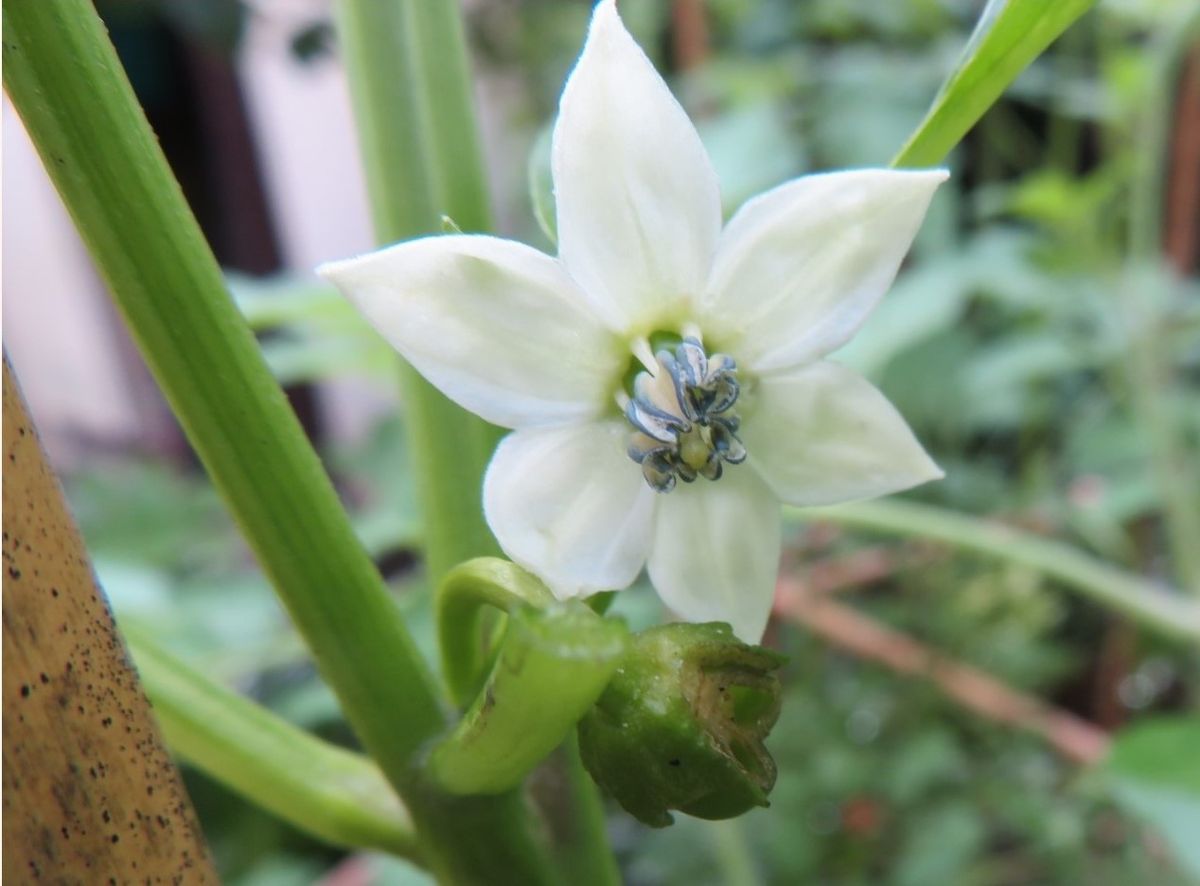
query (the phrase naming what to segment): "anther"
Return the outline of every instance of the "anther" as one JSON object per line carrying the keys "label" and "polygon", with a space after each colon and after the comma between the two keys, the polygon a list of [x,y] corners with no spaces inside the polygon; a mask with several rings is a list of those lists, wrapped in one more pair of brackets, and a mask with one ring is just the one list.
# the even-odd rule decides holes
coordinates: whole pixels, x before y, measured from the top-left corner
{"label": "anther", "polygon": [[709,480],[720,479],[724,464],[740,464],[746,457],[745,447],[737,436],[739,419],[731,410],[736,404],[740,389],[735,377],[736,363],[728,355],[706,353],[698,338],[689,335],[672,351],[662,350],[655,355],[657,372],[640,372],[634,381],[632,396],[625,405],[626,418],[634,428],[628,448],[630,458],[641,465],[646,483],[658,492],[669,492],[679,480],[691,483],[700,475]]}

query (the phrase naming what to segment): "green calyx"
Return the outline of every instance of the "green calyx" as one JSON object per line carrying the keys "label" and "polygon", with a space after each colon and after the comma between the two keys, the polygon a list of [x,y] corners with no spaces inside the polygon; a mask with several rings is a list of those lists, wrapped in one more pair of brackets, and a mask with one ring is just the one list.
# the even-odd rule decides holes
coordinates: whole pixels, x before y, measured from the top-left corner
{"label": "green calyx", "polygon": [[588,772],[631,814],[649,826],[663,827],[672,823],[671,809],[709,820],[732,818],[756,806],[765,806],[776,777],[775,763],[762,743],[779,716],[782,690],[776,672],[786,659],[778,653],[738,641],[727,624],[669,624],[638,633],[598,702],[579,724],[580,750]]}

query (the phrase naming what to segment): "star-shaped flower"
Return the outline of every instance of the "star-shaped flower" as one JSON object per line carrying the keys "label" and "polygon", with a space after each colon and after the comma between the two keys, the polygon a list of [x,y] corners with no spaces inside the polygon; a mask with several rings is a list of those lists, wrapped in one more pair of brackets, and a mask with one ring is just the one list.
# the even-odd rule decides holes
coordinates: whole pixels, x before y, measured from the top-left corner
{"label": "star-shaped flower", "polygon": [[644,565],[662,600],[689,621],[728,621],[746,642],[759,640],[769,615],[781,546],[780,501],[805,507],[888,494],[942,476],[898,413],[874,387],[849,369],[823,358],[851,338],[890,285],[945,171],[857,170],[801,177],[749,200],[722,230],[718,183],[700,139],[682,108],[622,24],[613,0],[602,0],[595,10],[584,50],[563,91],[551,152],[560,250],[557,259],[517,242],[479,235],[445,235],[414,240],[321,268],[416,369],[454,401],[485,419],[514,431],[501,442],[487,471],[483,495],[487,521],[508,557],[539,575],[562,598],[630,586]]}

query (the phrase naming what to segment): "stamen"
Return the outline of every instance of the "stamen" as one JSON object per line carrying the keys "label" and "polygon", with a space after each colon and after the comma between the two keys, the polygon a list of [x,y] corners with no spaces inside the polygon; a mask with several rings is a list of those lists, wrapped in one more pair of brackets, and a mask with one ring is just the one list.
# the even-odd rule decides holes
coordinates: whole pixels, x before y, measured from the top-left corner
{"label": "stamen", "polygon": [[[672,351],[660,350],[654,357],[653,367],[635,376],[632,396],[623,403],[626,418],[635,429],[627,449],[631,459],[641,465],[645,481],[658,492],[669,492],[679,479],[690,484],[699,476],[714,481],[722,476],[725,464],[739,464],[746,459],[746,449],[736,434],[740,420],[732,411],[740,392],[734,359],[722,354],[707,355],[697,334],[688,335]],[[643,338],[634,344],[635,353],[648,345]]]}
{"label": "stamen", "polygon": [[647,338],[643,337],[639,337],[632,342],[632,350],[634,355],[648,371],[652,372],[656,370],[656,365],[653,351]]}

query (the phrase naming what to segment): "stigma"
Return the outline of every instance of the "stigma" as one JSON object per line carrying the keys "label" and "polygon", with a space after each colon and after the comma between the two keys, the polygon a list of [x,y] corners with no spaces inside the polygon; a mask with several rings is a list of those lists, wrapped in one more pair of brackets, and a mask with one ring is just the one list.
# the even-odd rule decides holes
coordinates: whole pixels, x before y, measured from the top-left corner
{"label": "stigma", "polygon": [[634,429],[627,450],[631,459],[641,465],[644,479],[657,492],[670,492],[679,480],[690,483],[699,477],[714,481],[721,478],[725,464],[738,465],[746,459],[747,451],[737,435],[739,420],[734,410],[740,391],[735,360],[724,354],[707,355],[698,338],[687,337],[673,351],[659,350],[654,356],[655,369],[641,372],[634,378],[632,396],[625,406],[625,416]]}

